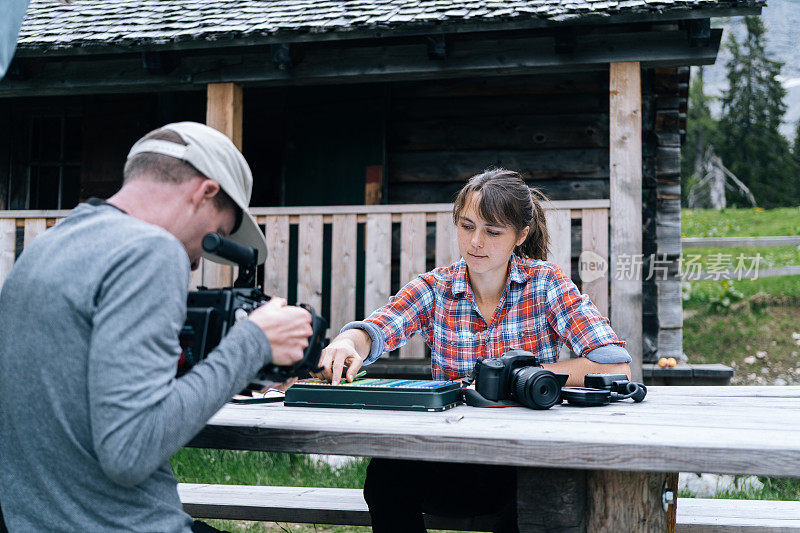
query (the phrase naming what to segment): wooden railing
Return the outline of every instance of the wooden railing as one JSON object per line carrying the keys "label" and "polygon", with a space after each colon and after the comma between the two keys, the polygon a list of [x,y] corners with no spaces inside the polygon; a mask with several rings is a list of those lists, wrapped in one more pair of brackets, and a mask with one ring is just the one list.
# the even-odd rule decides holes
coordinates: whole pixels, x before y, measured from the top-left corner
{"label": "wooden railing", "polygon": [[[459,256],[452,216],[452,204],[420,204],[414,205],[338,206],[253,208],[251,212],[265,231],[269,253],[260,282],[266,294],[288,296],[323,311],[330,324],[331,337],[346,323],[361,318],[384,304],[401,285],[434,266],[447,265],[457,260]],[[554,201],[545,205],[547,222],[551,237],[551,254],[549,259],[560,266],[578,282],[578,272],[572,269],[573,260],[583,251],[590,250],[608,262],[608,200]],[[68,211],[0,211],[0,286],[13,265],[15,254],[36,236],[65,216]],[[231,285],[234,270],[204,260],[201,268],[192,273],[192,288],[201,285],[214,287]],[[607,274],[581,286],[604,315],[608,314],[609,278]],[[420,338],[399,352],[401,357],[424,357],[424,346]],[[580,234],[580,250],[573,250],[573,222]]]}
{"label": "wooden railing", "polygon": [[[701,248],[743,248],[793,246],[800,246],[800,236],[768,236],[750,237],[745,236],[741,237],[704,237],[682,238],[681,245],[682,249]],[[681,272],[681,278],[688,281],[705,280],[736,279],[754,279],[770,277],[800,275],[800,265],[793,265],[771,268],[752,268],[752,264],[739,270],[732,268],[720,268],[708,269],[702,272]],[[732,264],[736,259],[729,254],[728,258]],[[754,258],[750,255],[751,263]],[[722,262],[722,257],[721,253],[719,258]]]}

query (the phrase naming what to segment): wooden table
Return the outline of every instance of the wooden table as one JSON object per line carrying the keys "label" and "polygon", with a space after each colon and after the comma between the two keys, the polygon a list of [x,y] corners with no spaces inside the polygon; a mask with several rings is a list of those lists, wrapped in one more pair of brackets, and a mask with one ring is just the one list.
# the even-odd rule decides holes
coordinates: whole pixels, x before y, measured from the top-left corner
{"label": "wooden table", "polygon": [[644,403],[622,402],[603,407],[581,408],[562,405],[543,412],[524,408],[482,409],[462,406],[440,413],[301,408],[273,404],[224,406],[190,445],[195,447],[331,454],[518,466],[518,505],[521,531],[632,531],[664,531],[668,523],[662,500],[667,474],[680,471],[800,477],[800,386],[787,387],[650,387]]}

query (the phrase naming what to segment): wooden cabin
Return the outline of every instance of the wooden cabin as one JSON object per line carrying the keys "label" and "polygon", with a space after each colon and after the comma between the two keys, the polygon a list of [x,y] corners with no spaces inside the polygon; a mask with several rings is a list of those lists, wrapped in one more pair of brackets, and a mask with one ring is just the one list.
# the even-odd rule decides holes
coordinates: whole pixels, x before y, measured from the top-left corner
{"label": "wooden cabin", "polygon": [[[126,152],[138,137],[165,123],[183,120],[207,122],[230,136],[249,160],[255,179],[252,206],[264,223],[272,249],[264,279],[267,290],[318,304],[335,327],[366,314],[412,276],[455,256],[447,223],[447,206],[468,177],[494,165],[514,169],[552,199],[553,257],[606,312],[635,359],[634,372],[641,377],[642,365],[682,353],[682,313],[678,267],[680,248],[680,148],[684,133],[690,66],[715,63],[722,31],[710,28],[710,17],[759,14],[762,0],[502,1],[358,1],[166,0],[151,2],[77,0],[69,5],[33,0],[20,34],[17,55],[0,87],[0,283],[27,240],[86,197],[109,197],[119,186]],[[581,284],[580,253],[593,249],[611,266],[599,280]],[[193,282],[211,285],[230,280],[230,272],[207,264]],[[351,251],[341,257],[330,252],[344,244]]]}

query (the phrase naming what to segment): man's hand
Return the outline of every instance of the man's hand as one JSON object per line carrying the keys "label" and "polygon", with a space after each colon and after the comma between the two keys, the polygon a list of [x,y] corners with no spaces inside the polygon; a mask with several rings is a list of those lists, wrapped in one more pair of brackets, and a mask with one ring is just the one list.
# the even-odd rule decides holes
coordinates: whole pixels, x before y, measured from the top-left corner
{"label": "man's hand", "polygon": [[[339,335],[322,351],[319,362],[320,372],[312,373],[312,376],[329,381],[335,386],[341,381],[344,364],[349,366],[345,377],[348,382],[352,382],[362,365],[364,359],[359,353],[356,347],[357,340],[364,340],[352,338],[357,335],[369,338],[367,334],[360,330],[352,329]],[[369,343],[365,352],[369,352]]]}
{"label": "man's hand", "polygon": [[311,314],[303,308],[286,305],[286,301],[280,298],[272,298],[270,301],[253,311],[248,318],[255,323],[263,330],[270,342],[272,351],[272,363],[281,366],[291,366],[303,359],[304,351],[313,332],[311,324]]}

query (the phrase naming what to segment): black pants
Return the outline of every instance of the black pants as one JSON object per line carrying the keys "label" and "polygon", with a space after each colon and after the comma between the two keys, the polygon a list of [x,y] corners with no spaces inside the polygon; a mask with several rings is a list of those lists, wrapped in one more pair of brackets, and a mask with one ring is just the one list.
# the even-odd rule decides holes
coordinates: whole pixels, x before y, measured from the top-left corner
{"label": "black pants", "polygon": [[372,459],[368,467],[364,490],[364,496],[369,508],[374,533],[408,533],[425,532],[423,513],[445,516],[466,517],[492,514],[497,516],[496,533],[516,533],[516,470],[512,467],[397,460]]}

